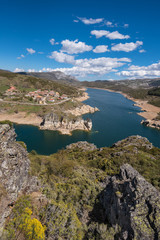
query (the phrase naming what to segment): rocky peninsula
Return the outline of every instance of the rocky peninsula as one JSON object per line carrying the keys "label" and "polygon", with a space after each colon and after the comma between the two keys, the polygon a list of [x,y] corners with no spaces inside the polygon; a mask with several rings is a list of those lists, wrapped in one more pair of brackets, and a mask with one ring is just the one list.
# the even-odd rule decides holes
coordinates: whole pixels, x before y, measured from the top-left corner
{"label": "rocky peninsula", "polygon": [[55,113],[54,112],[47,114],[43,119],[43,120],[40,125],[40,129],[42,130],[46,129],[51,130],[55,130],[59,131],[63,134],[68,134],[70,135],[73,130],[81,130],[90,131],[92,128],[92,123],[91,119],[87,119],[85,120],[80,117],[78,118],[69,118],[69,117],[65,115],[61,115],[59,116]]}

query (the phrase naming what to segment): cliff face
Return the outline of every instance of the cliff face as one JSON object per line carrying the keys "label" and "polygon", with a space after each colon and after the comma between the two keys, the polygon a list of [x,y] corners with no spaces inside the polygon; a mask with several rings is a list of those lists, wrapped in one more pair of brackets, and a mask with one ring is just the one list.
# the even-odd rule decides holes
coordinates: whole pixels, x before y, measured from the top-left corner
{"label": "cliff face", "polygon": [[74,120],[70,120],[66,117],[60,116],[62,117],[58,117],[55,113],[49,113],[51,114],[47,114],[44,118],[40,128],[43,129],[55,130],[59,130],[62,134],[69,134],[74,130],[86,130],[88,131],[92,129],[92,121],[89,119],[85,120],[81,118],[78,118]]}
{"label": "cliff face", "polygon": [[0,217],[0,234],[6,219],[9,215],[12,207],[20,194],[35,191],[38,187],[38,182],[36,177],[29,177],[29,172],[30,162],[27,156],[27,151],[19,144],[15,141],[16,135],[14,129],[5,123],[4,125],[0,125]]}
{"label": "cliff face", "polygon": [[120,174],[117,176],[110,177],[107,184],[105,189],[100,195],[100,200],[105,210],[105,216],[110,224],[114,228],[117,233],[116,235],[116,239],[120,239],[127,240],[127,239],[156,240],[160,239],[160,193],[149,183],[134,169],[128,164],[124,164],[120,169]]}

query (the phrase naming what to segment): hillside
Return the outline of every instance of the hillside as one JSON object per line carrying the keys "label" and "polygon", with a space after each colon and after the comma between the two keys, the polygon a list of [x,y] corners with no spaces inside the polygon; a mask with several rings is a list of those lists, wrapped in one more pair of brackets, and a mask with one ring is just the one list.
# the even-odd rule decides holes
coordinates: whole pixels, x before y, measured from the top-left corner
{"label": "hillside", "polygon": [[12,85],[16,86],[18,89],[26,92],[31,89],[43,89],[41,90],[50,89],[54,89],[54,90],[59,92],[62,94],[68,94],[72,96],[77,96],[78,94],[78,92],[76,88],[72,86],[68,86],[68,85],[63,83],[63,82],[52,81],[49,79],[45,78],[33,77],[32,75],[20,74],[2,70],[0,70],[0,94],[2,93],[8,88]]}
{"label": "hillside", "polygon": [[152,91],[153,90],[157,92],[157,90],[160,85],[160,79],[158,78],[154,79],[142,79],[128,80],[124,80],[116,81],[118,80],[113,81],[103,80],[99,80],[90,82],[86,81],[82,82],[82,85],[86,87],[92,87],[99,88],[108,89],[116,91],[120,91],[127,94],[131,97],[135,98],[136,99],[142,99],[148,101],[148,103],[149,103],[158,107],[160,107],[160,96],[157,94],[150,94]]}
{"label": "hillside", "polygon": [[20,124],[29,124],[37,126],[42,129],[48,129],[56,131],[59,131],[63,134],[70,134],[74,130],[81,130],[90,131],[92,127],[92,123],[90,120],[86,120],[82,119],[81,115],[92,112],[92,113],[98,110],[82,103],[88,96],[84,89],[81,89],[68,83],[67,84],[62,81],[59,82],[31,76],[24,74],[13,73],[8,71],[0,70],[0,121],[8,120]]}
{"label": "hillside", "polygon": [[50,72],[30,72],[32,73],[27,72],[23,73],[25,72],[19,73],[25,75],[32,76],[45,79],[58,82],[61,83],[63,83],[78,86],[76,85],[80,85],[79,81],[74,77],[70,75],[67,75],[62,72],[58,71],[54,71]]}
{"label": "hillside", "polygon": [[[49,80],[26,75],[22,75],[20,74],[2,70],[0,70],[0,99],[1,97],[0,106],[0,110],[3,114],[6,113],[12,114],[13,113],[24,112],[28,114],[33,113],[37,114],[39,116],[43,116],[47,113],[51,112],[52,108],[53,108],[52,104],[39,104],[38,99],[39,95],[48,91],[57,94],[57,99],[64,94],[68,99],[63,103],[60,108],[59,105],[54,105],[54,110],[60,112],[71,108],[74,106],[78,106],[79,104],[75,102],[74,103],[69,99],[81,96],[82,92],[76,87],[64,84],[65,83],[60,83]],[[16,90],[10,91],[11,85]],[[37,94],[37,99],[33,96]],[[49,97],[53,99],[53,96]],[[61,100],[57,100],[57,102],[59,101]],[[38,92],[35,91],[40,91]]]}
{"label": "hillside", "polygon": [[15,133],[12,127],[5,124],[0,126],[0,177],[1,181],[0,188],[0,204],[1,208],[0,224],[1,230],[4,229],[1,240],[26,240],[30,239],[41,240],[55,240],[59,239],[82,240],[111,240],[115,239],[124,240],[137,240],[135,239],[149,240],[153,239],[158,240],[160,236],[160,224],[159,220],[160,208],[160,178],[159,174],[160,170],[160,149],[156,148],[145,138],[138,136],[133,136],[119,142],[108,148],[106,147],[98,149],[95,145],[85,142],[80,142],[69,145],[66,149],[62,150],[55,154],[48,156],[37,155],[34,150],[28,155],[25,149],[25,144],[21,142],[19,143],[15,141]]}

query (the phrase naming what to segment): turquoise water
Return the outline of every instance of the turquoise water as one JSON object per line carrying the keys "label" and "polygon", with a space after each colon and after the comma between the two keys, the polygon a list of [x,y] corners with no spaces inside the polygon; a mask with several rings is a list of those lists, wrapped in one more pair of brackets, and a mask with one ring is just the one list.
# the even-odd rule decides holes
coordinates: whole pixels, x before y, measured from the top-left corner
{"label": "turquoise water", "polygon": [[143,118],[136,113],[141,110],[137,107],[133,106],[133,102],[125,98],[125,97],[118,93],[109,92],[105,90],[93,89],[88,89],[87,91],[90,97],[90,98],[84,102],[94,107],[98,107],[100,111],[93,114],[88,114],[84,115],[84,118],[91,118],[93,123],[93,128],[91,132],[79,131],[74,131],[72,135],[73,136],[63,135],[56,131],[40,130],[36,127],[28,125],[15,125],[15,129],[17,134],[17,141],[23,141],[26,143],[28,151],[35,150],[37,151],[37,153],[46,155],[57,152],[57,150],[64,148],[68,144],[79,141],[87,141],[95,144],[99,147],[106,146],[110,146],[117,141],[125,138],[131,135],[140,135],[148,138],[155,146],[160,147],[160,131],[158,130],[143,126],[140,123]]}

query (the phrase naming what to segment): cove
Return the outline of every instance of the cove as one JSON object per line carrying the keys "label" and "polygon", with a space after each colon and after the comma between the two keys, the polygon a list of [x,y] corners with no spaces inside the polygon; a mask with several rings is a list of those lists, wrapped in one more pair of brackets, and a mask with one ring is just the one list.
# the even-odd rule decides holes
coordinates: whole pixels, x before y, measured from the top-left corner
{"label": "cove", "polygon": [[98,107],[100,111],[93,114],[87,114],[82,117],[87,118],[91,118],[93,123],[93,128],[91,132],[79,131],[73,131],[72,136],[64,135],[60,134],[58,131],[40,130],[37,127],[29,125],[22,125],[14,124],[15,129],[17,136],[17,141],[23,141],[26,143],[28,151],[35,150],[39,154],[48,155],[56,152],[60,149],[65,148],[66,145],[79,141],[87,141],[94,144],[98,147],[110,146],[114,143],[127,137],[133,135],[140,135],[144,137],[147,137],[149,141],[153,143],[153,146],[160,147],[160,131],[156,129],[149,128],[142,125],[140,123],[143,118],[136,113],[140,112],[140,108],[132,105],[134,102],[126,98],[122,95],[118,93],[110,92],[105,90],[88,88],[87,91],[90,97],[85,103],[93,107]]}

